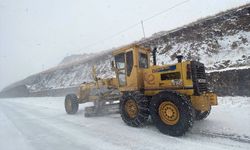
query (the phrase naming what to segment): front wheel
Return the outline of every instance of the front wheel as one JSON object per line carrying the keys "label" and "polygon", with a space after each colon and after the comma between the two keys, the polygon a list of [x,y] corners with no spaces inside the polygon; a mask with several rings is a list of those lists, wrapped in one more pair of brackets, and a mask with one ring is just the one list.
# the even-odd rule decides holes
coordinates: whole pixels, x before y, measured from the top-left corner
{"label": "front wheel", "polygon": [[151,101],[150,108],[150,113],[153,121],[155,125],[159,130],[160,132],[173,136],[181,136],[185,134],[192,126],[193,122],[193,109],[189,100],[185,97],[175,92],[169,91],[163,91],[153,97]]}
{"label": "front wheel", "polygon": [[79,105],[78,102],[77,96],[74,94],[68,94],[67,96],[66,94],[65,101],[65,109],[68,114],[75,114],[78,110]]}

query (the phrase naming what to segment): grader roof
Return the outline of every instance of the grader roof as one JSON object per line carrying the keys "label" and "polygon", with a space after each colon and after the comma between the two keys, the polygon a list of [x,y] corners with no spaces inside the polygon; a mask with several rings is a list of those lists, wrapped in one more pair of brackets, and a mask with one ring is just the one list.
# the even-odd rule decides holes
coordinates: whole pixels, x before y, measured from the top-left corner
{"label": "grader roof", "polygon": [[142,49],[146,51],[152,51],[148,48],[147,48],[140,46],[136,44],[128,44],[130,45],[126,45],[118,48],[112,52],[112,55],[115,55],[120,53],[125,52],[129,49],[134,48],[138,48]]}

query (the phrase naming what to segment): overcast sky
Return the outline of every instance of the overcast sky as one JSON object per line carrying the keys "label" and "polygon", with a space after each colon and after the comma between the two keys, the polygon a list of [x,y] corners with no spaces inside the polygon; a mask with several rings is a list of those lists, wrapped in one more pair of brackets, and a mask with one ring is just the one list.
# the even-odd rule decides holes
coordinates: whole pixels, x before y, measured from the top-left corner
{"label": "overcast sky", "polygon": [[9,84],[22,79],[32,74],[45,70],[58,64],[65,56],[73,54],[96,52],[100,51],[141,39],[143,37],[141,25],[139,24],[131,29],[116,36],[113,35],[131,26],[140,22],[140,20],[144,20],[146,38],[156,32],[170,30],[209,15],[213,15],[221,11],[242,5],[250,2],[250,0],[194,0],[186,1],[181,5],[170,10],[147,21],[145,19],[155,15],[172,7],[185,0],[87,0],[0,0],[0,90]]}

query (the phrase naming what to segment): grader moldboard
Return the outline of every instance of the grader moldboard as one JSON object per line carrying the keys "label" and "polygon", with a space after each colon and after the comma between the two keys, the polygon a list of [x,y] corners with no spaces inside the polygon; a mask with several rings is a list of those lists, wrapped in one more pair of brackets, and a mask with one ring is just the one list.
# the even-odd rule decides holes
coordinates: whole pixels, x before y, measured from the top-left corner
{"label": "grader moldboard", "polygon": [[166,65],[160,66],[156,65],[156,49],[153,50],[153,65],[150,67],[150,56],[151,50],[134,44],[119,49],[113,52],[114,60],[112,63],[112,69],[116,74],[116,78],[106,79],[98,79],[93,68],[93,76],[96,82],[90,83],[85,83],[81,84],[77,95],[75,94],[68,94],[65,99],[65,109],[68,114],[75,114],[78,109],[78,105],[87,102],[93,102],[95,106],[85,107],[85,117],[103,115],[118,112],[120,112],[122,120],[129,126],[138,127],[142,127],[148,120],[150,115],[155,125],[159,130],[161,132],[173,136],[181,136],[187,132],[192,127],[194,119],[199,120],[206,118],[209,114],[213,105],[217,105],[217,96],[208,90],[204,64],[197,61],[182,61],[182,56],[177,56],[178,63],[170,65]]}

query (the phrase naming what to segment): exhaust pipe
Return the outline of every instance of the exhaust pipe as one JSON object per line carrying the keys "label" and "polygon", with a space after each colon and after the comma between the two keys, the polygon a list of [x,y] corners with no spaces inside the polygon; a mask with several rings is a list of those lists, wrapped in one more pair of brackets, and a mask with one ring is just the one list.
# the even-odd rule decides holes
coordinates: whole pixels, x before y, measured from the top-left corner
{"label": "exhaust pipe", "polygon": [[178,63],[181,63],[183,58],[183,56],[181,55],[177,55],[176,57],[178,61]]}
{"label": "exhaust pipe", "polygon": [[155,67],[156,63],[156,57],[157,47],[154,47],[153,51],[152,49],[153,60],[153,64]]}

